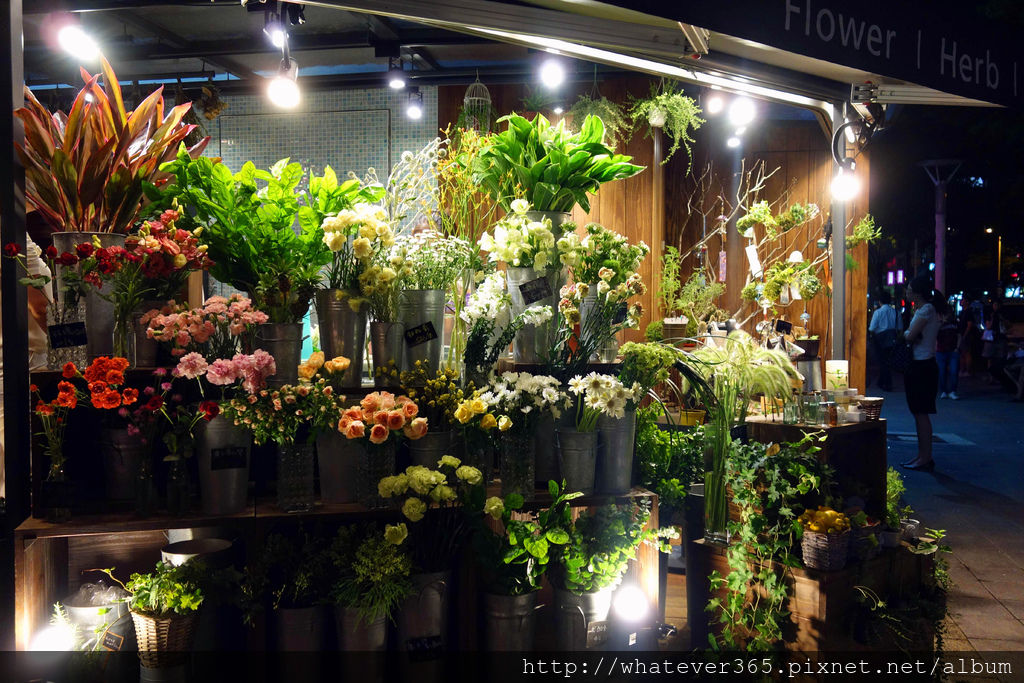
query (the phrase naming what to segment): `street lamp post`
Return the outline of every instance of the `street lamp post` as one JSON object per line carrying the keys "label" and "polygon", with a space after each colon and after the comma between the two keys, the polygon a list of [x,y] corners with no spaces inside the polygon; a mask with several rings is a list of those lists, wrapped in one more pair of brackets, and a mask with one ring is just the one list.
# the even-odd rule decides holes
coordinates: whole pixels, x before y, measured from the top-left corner
{"label": "street lamp post", "polygon": [[[996,281],[997,285],[1001,282],[1001,247],[1002,241],[1001,234],[997,234],[997,256],[996,263],[997,277]],[[989,227],[984,230],[988,234],[993,234],[993,228]]]}

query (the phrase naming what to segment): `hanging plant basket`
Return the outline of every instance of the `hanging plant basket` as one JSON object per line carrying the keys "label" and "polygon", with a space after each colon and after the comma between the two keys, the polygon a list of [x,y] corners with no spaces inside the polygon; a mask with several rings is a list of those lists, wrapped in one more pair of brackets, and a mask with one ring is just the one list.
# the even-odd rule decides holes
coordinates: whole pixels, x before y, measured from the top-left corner
{"label": "hanging plant basket", "polygon": [[649,96],[642,99],[634,99],[629,112],[634,124],[644,120],[649,125],[647,135],[651,136],[656,128],[662,130],[671,139],[671,144],[661,164],[666,163],[681,146],[685,147],[688,157],[691,153],[691,145],[694,141],[692,134],[706,121],[700,117],[701,110],[693,99],[685,95],[672,85],[667,85],[664,81],[659,85],[654,85]]}

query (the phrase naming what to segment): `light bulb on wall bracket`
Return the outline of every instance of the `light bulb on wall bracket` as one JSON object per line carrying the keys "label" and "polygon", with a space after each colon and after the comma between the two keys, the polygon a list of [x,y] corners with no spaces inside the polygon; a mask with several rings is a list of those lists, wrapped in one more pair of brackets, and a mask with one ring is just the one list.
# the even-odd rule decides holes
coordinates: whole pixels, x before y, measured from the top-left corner
{"label": "light bulb on wall bracket", "polygon": [[840,167],[839,171],[832,181],[831,186],[831,194],[833,199],[837,201],[844,202],[848,201],[853,198],[859,193],[861,184],[859,179],[854,173],[855,164],[852,160],[847,159],[845,164]]}
{"label": "light bulb on wall bracket", "polygon": [[725,103],[723,97],[718,94],[713,94],[707,100],[705,106],[705,111],[710,115],[718,115],[724,108]]}
{"label": "light bulb on wall bracket", "polygon": [[281,62],[278,73],[270,82],[267,87],[267,95],[271,102],[279,108],[291,109],[296,107],[301,99],[301,93],[297,83],[298,67],[297,62],[289,57],[285,57]]}
{"label": "light bulb on wall bracket", "polygon": [[263,31],[270,41],[273,46],[281,50],[287,42],[288,36],[285,26],[279,15],[273,12],[265,12],[265,23]]}
{"label": "light bulb on wall bracket", "polygon": [[61,48],[81,62],[93,62],[97,60],[101,53],[99,46],[91,36],[76,22],[65,24],[58,32],[57,39]]}
{"label": "light bulb on wall bracket", "polygon": [[548,58],[541,64],[539,75],[542,84],[549,89],[556,89],[564,83],[566,76],[564,65],[559,60],[552,58]]}
{"label": "light bulb on wall bracket", "polygon": [[420,120],[423,115],[423,96],[418,87],[414,87],[409,90],[406,112],[407,117],[413,120]]}
{"label": "light bulb on wall bracket", "polygon": [[731,124],[738,127],[744,127],[750,124],[756,118],[756,108],[754,102],[750,99],[746,97],[738,97],[732,101],[729,107],[728,116]]}
{"label": "light bulb on wall bracket", "polygon": [[388,84],[391,89],[398,90],[405,88],[406,84],[406,80],[405,73],[402,66],[402,62],[401,57],[397,58],[389,58],[388,80]]}

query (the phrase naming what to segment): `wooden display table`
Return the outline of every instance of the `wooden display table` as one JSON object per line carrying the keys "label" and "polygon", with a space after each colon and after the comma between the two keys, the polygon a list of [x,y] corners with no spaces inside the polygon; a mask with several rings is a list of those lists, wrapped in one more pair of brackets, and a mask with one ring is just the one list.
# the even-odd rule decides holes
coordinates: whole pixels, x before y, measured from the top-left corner
{"label": "wooden display table", "polygon": [[[33,635],[48,622],[55,603],[76,590],[80,584],[100,580],[100,574],[82,575],[87,570],[102,567],[117,567],[119,574],[150,571],[160,558],[160,549],[167,544],[166,530],[209,527],[227,528],[233,536],[251,542],[278,528],[291,524],[346,523],[372,518],[393,521],[402,517],[397,508],[368,509],[359,504],[317,505],[308,512],[284,513],[272,501],[260,499],[249,504],[242,512],[228,516],[193,514],[178,516],[157,514],[143,519],[130,514],[81,515],[65,523],[51,523],[34,517],[26,520],[14,531],[15,587],[15,636],[17,650],[26,650]],[[642,546],[626,577],[644,589],[653,608],[657,611],[659,561],[657,548]],[[636,488],[619,496],[591,495],[572,500],[571,506],[581,508],[642,498],[650,499],[652,506],[649,529],[659,526],[657,496],[645,489]],[[473,619],[479,610],[476,592],[468,588],[476,583],[471,579],[466,581],[459,609],[460,618]],[[523,505],[528,511],[550,506],[551,498],[547,490],[538,490],[534,498]],[[472,649],[476,642],[476,632],[468,627],[458,641],[462,649]],[[488,495],[500,495],[497,486],[488,489]]]}
{"label": "wooden display table", "polygon": [[826,437],[825,441],[817,444],[821,449],[817,455],[820,461],[829,465],[835,470],[835,480],[844,499],[855,496],[865,500],[864,512],[877,519],[884,517],[886,496],[887,447],[886,436],[887,425],[885,419],[855,423],[848,423],[833,427],[824,427],[813,425],[785,424],[778,420],[757,416],[746,419],[749,440],[764,443],[797,442],[809,433],[823,432]]}

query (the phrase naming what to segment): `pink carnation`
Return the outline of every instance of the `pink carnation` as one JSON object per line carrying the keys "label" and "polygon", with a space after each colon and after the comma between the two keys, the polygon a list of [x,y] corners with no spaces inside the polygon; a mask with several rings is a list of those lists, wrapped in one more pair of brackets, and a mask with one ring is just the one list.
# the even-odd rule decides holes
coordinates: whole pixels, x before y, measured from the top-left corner
{"label": "pink carnation", "polygon": [[211,384],[222,386],[230,385],[238,379],[238,370],[234,362],[224,359],[218,359],[208,367],[206,375]]}
{"label": "pink carnation", "polygon": [[189,379],[195,379],[206,373],[208,366],[207,362],[203,356],[195,351],[184,356],[180,359],[176,369],[176,373]]}

